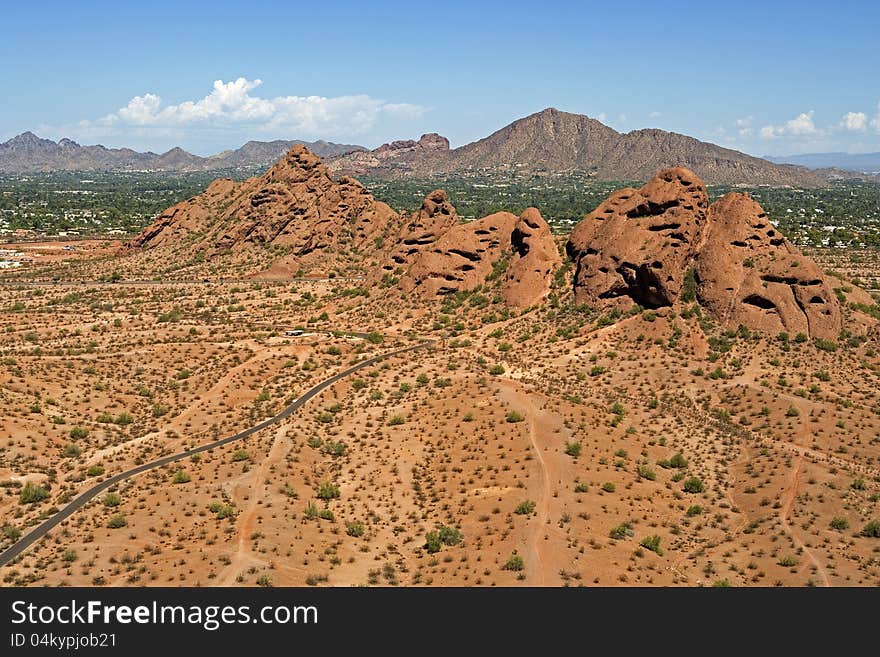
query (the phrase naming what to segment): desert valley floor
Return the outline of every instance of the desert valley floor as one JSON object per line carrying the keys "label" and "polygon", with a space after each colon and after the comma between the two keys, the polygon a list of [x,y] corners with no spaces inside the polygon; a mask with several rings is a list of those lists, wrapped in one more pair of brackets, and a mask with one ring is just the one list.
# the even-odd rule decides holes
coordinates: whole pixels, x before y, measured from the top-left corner
{"label": "desert valley floor", "polygon": [[[720,332],[699,309],[643,311],[610,322],[606,316],[546,306],[485,321],[465,308],[423,309],[399,304],[380,311],[351,295],[351,280],[32,284],[22,281],[0,287],[0,405],[0,475],[5,546],[97,481],[146,461],[227,436],[271,416],[306,389],[359,359],[434,336],[435,344],[365,369],[323,391],[290,418],[249,438],[129,479],[94,500],[1,571],[5,585],[713,585],[877,585],[880,581],[880,543],[861,530],[880,514],[880,353],[876,335],[830,351],[803,341],[742,331]],[[21,503],[28,483],[48,492],[46,500]],[[286,337],[283,331],[299,327],[305,334]]]}

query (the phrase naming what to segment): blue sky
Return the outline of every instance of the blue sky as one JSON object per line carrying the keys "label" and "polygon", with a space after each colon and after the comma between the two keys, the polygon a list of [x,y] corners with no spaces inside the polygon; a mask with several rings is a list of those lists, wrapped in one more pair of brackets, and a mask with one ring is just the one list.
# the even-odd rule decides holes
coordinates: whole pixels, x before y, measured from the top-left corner
{"label": "blue sky", "polygon": [[29,129],[43,136],[161,151],[177,144],[202,155],[239,145],[248,139],[318,138],[370,146],[431,131],[447,135],[455,146],[482,137],[515,119],[550,106],[592,116],[623,132],[650,126],[680,132],[759,155],[839,150],[857,152],[880,150],[880,3],[843,1],[820,7],[811,2],[553,2],[346,2],[153,2],[85,2],[4,3],[4,37],[0,41],[0,77],[6,90],[0,109],[0,141]]}

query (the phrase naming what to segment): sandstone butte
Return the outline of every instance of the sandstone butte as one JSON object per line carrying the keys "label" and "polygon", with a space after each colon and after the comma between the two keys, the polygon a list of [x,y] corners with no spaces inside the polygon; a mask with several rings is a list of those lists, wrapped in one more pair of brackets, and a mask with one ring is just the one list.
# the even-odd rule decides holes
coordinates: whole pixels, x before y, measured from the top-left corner
{"label": "sandstone butte", "polygon": [[[412,216],[398,213],[372,196],[357,180],[344,176],[335,181],[330,170],[303,146],[296,146],[263,175],[237,184],[230,180],[215,180],[203,194],[171,207],[126,246],[131,250],[158,249],[201,251],[207,258],[259,245],[283,247],[287,270],[310,272],[340,261],[360,266],[369,284],[391,279],[391,291],[428,300],[495,285],[509,307],[526,308],[542,302],[563,262],[556,240],[537,208],[528,208],[520,216],[504,211],[463,224],[443,190],[431,192]],[[710,205],[704,183],[688,168],[665,168],[639,189],[625,188],[613,193],[575,227],[564,247],[574,267],[571,290],[576,302],[602,308],[663,308],[694,300],[723,325],[836,339],[841,331],[841,308],[828,280],[814,263],[776,231],[759,205],[746,194],[732,192]]]}

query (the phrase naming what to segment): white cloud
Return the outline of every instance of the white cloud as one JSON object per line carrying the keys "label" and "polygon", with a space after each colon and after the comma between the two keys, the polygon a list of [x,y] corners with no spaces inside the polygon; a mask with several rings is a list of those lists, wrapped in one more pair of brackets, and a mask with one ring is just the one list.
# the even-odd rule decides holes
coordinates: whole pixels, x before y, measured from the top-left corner
{"label": "white cloud", "polygon": [[742,138],[750,138],[754,133],[752,124],[754,117],[750,115],[749,116],[736,119],[734,123],[738,134]]}
{"label": "white cloud", "polygon": [[846,130],[856,132],[862,132],[866,130],[868,122],[867,115],[862,112],[848,112],[841,118],[840,127]]}
{"label": "white cloud", "polygon": [[877,111],[875,115],[871,120],[870,124],[872,128],[879,132],[880,132],[880,101],[878,101],[877,107]]}
{"label": "white cloud", "polygon": [[769,125],[762,127],[759,133],[762,139],[771,139],[786,136],[813,136],[821,134],[821,131],[817,129],[813,120],[814,113],[812,110],[808,112],[802,113],[780,126]]}
{"label": "white cloud", "polygon": [[362,94],[332,97],[314,96],[280,96],[271,99],[250,94],[263,83],[260,79],[251,80],[241,77],[231,82],[215,81],[211,92],[199,100],[189,100],[176,104],[164,104],[159,95],[151,93],[133,97],[126,106],[97,120],[80,122],[79,127],[83,132],[92,132],[93,128],[129,126],[156,129],[192,128],[196,127],[217,128],[229,126],[252,126],[261,130],[301,136],[355,135],[367,133],[383,118],[415,118],[424,113],[425,107],[407,103],[391,103]]}
{"label": "white cloud", "polygon": [[662,115],[662,113],[658,111],[651,111],[649,114],[649,118],[660,118]]}

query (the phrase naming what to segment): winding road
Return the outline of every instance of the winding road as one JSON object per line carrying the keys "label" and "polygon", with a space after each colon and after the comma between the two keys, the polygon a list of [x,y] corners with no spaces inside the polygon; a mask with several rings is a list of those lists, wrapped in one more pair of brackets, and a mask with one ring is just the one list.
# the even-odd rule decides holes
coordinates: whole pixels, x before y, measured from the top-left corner
{"label": "winding road", "polygon": [[[358,371],[384,359],[401,354],[425,348],[435,343],[434,339],[423,339],[419,343],[374,356],[356,364],[315,385],[273,417],[235,434],[189,450],[160,458],[112,476],[82,493],[54,515],[21,538],[0,555],[0,567],[4,566],[28,549],[31,545],[47,535],[53,529],[80,509],[102,492],[116,484],[129,478],[202,452],[208,451],[248,437],[289,417],[314,397],[330,386]],[[363,336],[357,333],[352,335]]]}

